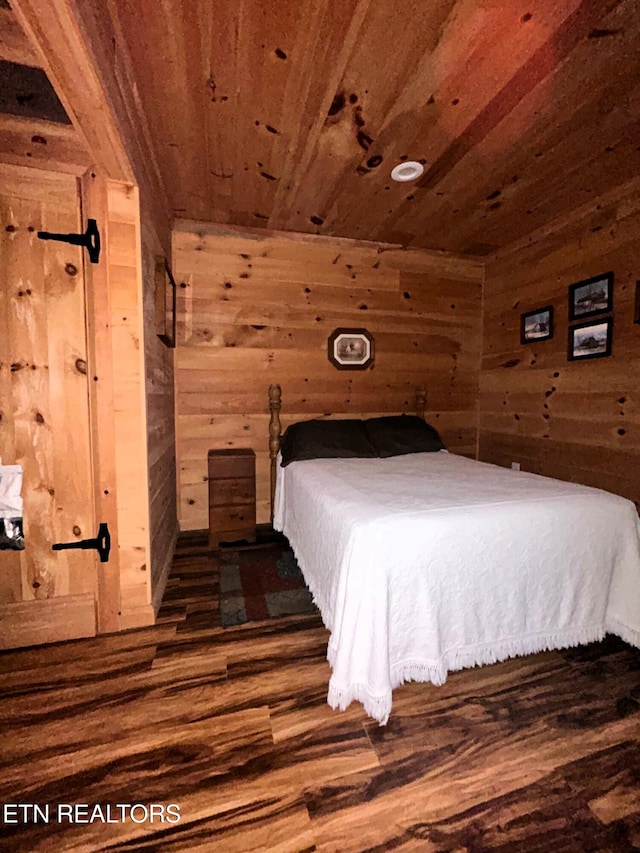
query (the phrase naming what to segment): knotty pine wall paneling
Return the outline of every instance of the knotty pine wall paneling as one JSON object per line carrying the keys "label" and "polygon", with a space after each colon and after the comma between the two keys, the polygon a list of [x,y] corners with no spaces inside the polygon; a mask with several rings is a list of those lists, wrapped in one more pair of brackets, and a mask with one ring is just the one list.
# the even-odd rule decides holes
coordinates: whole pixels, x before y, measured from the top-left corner
{"label": "knotty pine wall paneling", "polygon": [[[426,385],[428,415],[452,451],[471,456],[476,454],[482,263],[450,255],[383,244],[182,222],[174,229],[174,265],[179,288],[176,406],[180,529],[202,529],[208,526],[207,451],[213,448],[252,446],[257,456],[257,522],[269,521],[268,384],[281,383],[283,396],[283,429],[294,420],[327,416],[365,416],[413,411],[415,387]],[[375,367],[366,371],[339,371],[327,360],[327,338],[336,327],[364,327],[375,336]]]}
{"label": "knotty pine wall paneling", "polygon": [[[518,461],[524,470],[603,488],[640,502],[640,326],[633,322],[635,283],[640,277],[640,180],[636,179],[593,200],[572,214],[488,259],[484,298],[483,356],[480,380],[479,458],[507,466]],[[567,361],[568,317],[568,286],[573,283],[610,270],[614,271],[613,328],[613,351],[610,357],[578,362]],[[553,304],[555,328],[553,340],[522,346],[520,342],[520,313]]]}

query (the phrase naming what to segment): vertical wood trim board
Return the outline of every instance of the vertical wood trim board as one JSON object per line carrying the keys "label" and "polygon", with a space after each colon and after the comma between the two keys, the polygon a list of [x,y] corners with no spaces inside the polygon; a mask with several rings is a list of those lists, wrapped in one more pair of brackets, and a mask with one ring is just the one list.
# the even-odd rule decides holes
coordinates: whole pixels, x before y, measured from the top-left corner
{"label": "vertical wood trim board", "polygon": [[[483,355],[480,383],[480,459],[504,465],[519,461],[524,470],[603,488],[640,502],[640,416],[638,385],[640,370],[640,327],[633,322],[635,284],[640,266],[640,179],[594,199],[570,216],[551,225],[488,260],[486,270]],[[568,319],[568,287],[573,283],[609,271],[614,271],[613,310],[583,320],[613,317],[613,355],[580,362],[567,360],[568,330],[574,323]],[[534,344],[520,345],[520,314],[551,304],[554,309],[554,338]]]}
{"label": "vertical wood trim board", "polygon": [[[329,416],[364,416],[413,410],[416,385],[427,387],[427,415],[452,451],[475,456],[483,264],[476,260],[389,245],[183,222],[174,230],[174,265],[179,288],[176,393],[180,529],[202,529],[208,526],[207,451],[214,448],[251,447],[256,453],[258,522],[269,522],[268,385],[276,381],[283,390],[283,428],[296,419]],[[375,338],[374,368],[363,371],[337,370],[327,359],[327,338],[338,327],[366,328]]]}
{"label": "vertical wood trim board", "polygon": [[139,194],[136,186],[116,181],[107,181],[109,239],[106,257],[110,279],[112,348],[113,352],[116,473],[118,484],[118,499],[117,503],[120,562],[121,610],[121,627],[131,627],[152,622],[149,523],[149,483],[147,461],[147,422],[146,418],[143,311]]}
{"label": "vertical wood trim board", "polygon": [[[101,264],[91,264],[85,256],[84,261],[87,290],[87,328],[92,457],[96,521],[108,523],[113,545],[108,563],[101,565],[99,575],[98,631],[102,633],[118,630],[121,604],[120,593],[120,558],[117,502],[118,492],[116,468],[113,354],[111,331],[111,309],[109,268],[103,256]],[[83,223],[89,218],[95,218],[100,227],[103,247],[109,244],[108,192],[106,180],[95,170],[89,170],[81,180]]]}

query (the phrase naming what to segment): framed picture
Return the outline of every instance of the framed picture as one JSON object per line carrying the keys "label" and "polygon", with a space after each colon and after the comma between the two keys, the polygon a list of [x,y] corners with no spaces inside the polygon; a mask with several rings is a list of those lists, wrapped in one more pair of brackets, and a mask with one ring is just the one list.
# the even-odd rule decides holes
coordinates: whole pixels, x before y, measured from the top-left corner
{"label": "framed picture", "polygon": [[177,297],[176,284],[165,257],[160,256],[155,259],[155,316],[156,334],[165,345],[172,348],[176,346],[176,309]]}
{"label": "framed picture", "polygon": [[601,313],[611,311],[613,306],[613,271],[575,283],[569,287],[569,320],[574,320]]}
{"label": "framed picture", "polygon": [[609,317],[599,320],[579,324],[569,328],[568,353],[568,360],[581,360],[611,356],[613,319]]}
{"label": "framed picture", "polygon": [[336,368],[346,370],[361,370],[366,369],[374,362],[374,339],[366,329],[337,328],[330,336],[328,340],[328,359]]}
{"label": "framed picture", "polygon": [[521,344],[529,343],[547,340],[553,337],[553,306],[547,306],[521,315]]}

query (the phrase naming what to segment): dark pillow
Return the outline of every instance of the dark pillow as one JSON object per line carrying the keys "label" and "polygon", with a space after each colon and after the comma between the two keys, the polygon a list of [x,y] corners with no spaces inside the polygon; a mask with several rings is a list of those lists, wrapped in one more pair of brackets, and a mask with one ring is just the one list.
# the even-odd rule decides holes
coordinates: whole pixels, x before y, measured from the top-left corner
{"label": "dark pillow", "polygon": [[288,427],[281,440],[281,464],[283,468],[291,462],[320,458],[373,458],[378,455],[366,434],[363,421],[354,419],[343,420],[311,420],[295,423]]}
{"label": "dark pillow", "polygon": [[402,414],[398,416],[388,416],[369,419],[364,422],[367,435],[381,458],[413,453],[438,451],[444,449],[444,445],[437,431],[418,416]]}

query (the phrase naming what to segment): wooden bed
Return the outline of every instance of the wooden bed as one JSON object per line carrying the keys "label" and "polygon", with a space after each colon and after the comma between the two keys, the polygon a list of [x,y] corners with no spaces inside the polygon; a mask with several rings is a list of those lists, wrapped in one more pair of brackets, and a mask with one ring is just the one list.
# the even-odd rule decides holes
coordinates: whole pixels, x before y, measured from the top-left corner
{"label": "wooden bed", "polygon": [[[278,385],[269,390],[273,526],[287,536],[330,635],[327,655],[332,668],[327,699],[332,708],[345,709],[354,699],[362,702],[367,713],[384,725],[391,710],[393,688],[412,680],[442,684],[451,671],[530,653],[600,640],[610,632],[640,648],[640,521],[633,502],[597,489],[486,464],[435,448],[437,452],[404,451],[365,458],[320,458],[302,455],[279,466],[281,392]],[[424,416],[425,394],[420,389],[416,409]],[[368,430],[374,419],[362,422]]]}
{"label": "wooden bed", "polygon": [[[270,419],[269,426],[270,485],[270,505],[271,521],[273,521],[273,513],[276,484],[277,462],[282,432],[282,426],[280,418],[282,390],[280,384],[270,384],[268,392]],[[415,391],[415,412],[418,417],[425,419],[427,393],[424,386],[418,386]]]}

